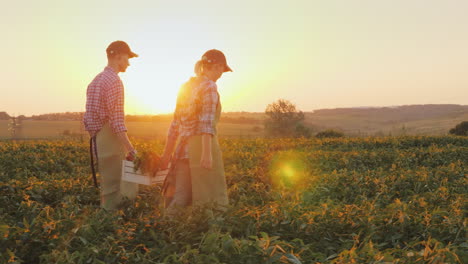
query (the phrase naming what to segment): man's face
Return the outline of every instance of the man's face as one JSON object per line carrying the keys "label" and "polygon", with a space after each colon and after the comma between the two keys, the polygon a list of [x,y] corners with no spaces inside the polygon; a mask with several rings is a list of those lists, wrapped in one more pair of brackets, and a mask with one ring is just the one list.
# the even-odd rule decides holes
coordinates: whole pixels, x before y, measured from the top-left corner
{"label": "man's face", "polygon": [[127,54],[118,54],[116,60],[117,58],[117,63],[119,68],[119,72],[125,72],[128,66],[130,66],[129,61],[129,55]]}

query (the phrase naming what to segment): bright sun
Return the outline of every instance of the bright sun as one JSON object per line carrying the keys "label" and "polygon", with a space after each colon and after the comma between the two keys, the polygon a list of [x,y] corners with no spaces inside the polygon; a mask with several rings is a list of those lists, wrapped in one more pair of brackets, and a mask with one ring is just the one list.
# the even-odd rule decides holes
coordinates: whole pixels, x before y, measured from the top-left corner
{"label": "bright sun", "polygon": [[[143,34],[136,32],[135,37],[130,44],[132,48],[140,57],[129,60],[131,65],[121,76],[125,86],[125,104],[127,114],[157,114],[172,113],[175,108],[175,103],[180,86],[194,75],[193,70],[195,64],[206,50],[213,48],[222,48],[227,46],[224,39],[213,41],[208,33],[200,33],[196,26],[179,21],[166,18],[162,23],[171,25],[171,31],[160,35]],[[230,103],[232,95],[229,90],[221,81],[223,93],[223,102]],[[153,32],[153,28],[146,28],[144,32]],[[188,39],[195,40],[187,45]],[[231,78],[229,83],[233,83]],[[177,32],[185,32],[182,34]]]}
{"label": "bright sun", "polygon": [[189,77],[193,75],[189,70],[194,66],[190,65],[193,59],[189,58],[185,60],[185,65],[181,63],[179,66],[180,70],[174,69],[174,65],[164,65],[150,64],[145,60],[134,63],[135,69],[129,70],[125,77],[126,111],[130,114],[161,114],[173,112],[179,88]]}

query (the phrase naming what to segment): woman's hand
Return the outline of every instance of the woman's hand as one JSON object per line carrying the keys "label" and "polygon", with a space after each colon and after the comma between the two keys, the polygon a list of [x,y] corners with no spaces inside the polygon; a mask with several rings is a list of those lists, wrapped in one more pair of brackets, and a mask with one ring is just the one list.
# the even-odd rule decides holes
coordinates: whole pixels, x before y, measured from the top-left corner
{"label": "woman's hand", "polygon": [[202,146],[201,155],[200,166],[203,168],[207,169],[211,169],[213,164],[212,155],[212,147],[211,145],[212,135],[208,134],[202,134]]}
{"label": "woman's hand", "polygon": [[211,151],[209,151],[202,153],[202,154],[200,162],[200,166],[203,168],[208,169],[212,169],[213,162],[212,158]]}
{"label": "woman's hand", "polygon": [[166,170],[168,167],[168,165],[171,159],[171,155],[169,155],[165,153],[164,153],[160,160],[160,169],[162,170]]}

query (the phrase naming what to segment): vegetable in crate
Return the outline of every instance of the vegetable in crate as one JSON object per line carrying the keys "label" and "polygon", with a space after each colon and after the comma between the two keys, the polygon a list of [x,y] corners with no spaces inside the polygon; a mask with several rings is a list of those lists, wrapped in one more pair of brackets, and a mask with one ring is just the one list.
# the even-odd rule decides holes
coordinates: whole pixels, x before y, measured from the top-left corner
{"label": "vegetable in crate", "polygon": [[158,172],[160,163],[160,157],[157,153],[150,151],[145,151],[140,154],[141,153],[139,153],[134,161],[134,170],[135,172],[139,170],[143,174],[154,176]]}

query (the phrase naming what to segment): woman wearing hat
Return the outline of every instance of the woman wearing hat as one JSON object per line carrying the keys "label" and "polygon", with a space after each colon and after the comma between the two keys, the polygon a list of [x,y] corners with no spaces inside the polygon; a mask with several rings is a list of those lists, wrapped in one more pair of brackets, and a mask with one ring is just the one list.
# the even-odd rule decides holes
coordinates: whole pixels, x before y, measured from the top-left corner
{"label": "woman wearing hat", "polygon": [[171,160],[171,170],[166,179],[163,190],[165,201],[165,207],[171,210],[177,207],[185,207],[189,205],[228,205],[228,200],[223,161],[218,141],[216,128],[220,117],[221,107],[219,95],[216,82],[224,72],[232,71],[227,64],[225,56],[221,51],[213,49],[206,52],[195,66],[196,76],[191,78],[181,88],[178,95],[176,108],[172,122],[168,132],[167,140],[162,159],[162,167],[166,168]]}

